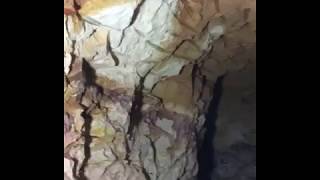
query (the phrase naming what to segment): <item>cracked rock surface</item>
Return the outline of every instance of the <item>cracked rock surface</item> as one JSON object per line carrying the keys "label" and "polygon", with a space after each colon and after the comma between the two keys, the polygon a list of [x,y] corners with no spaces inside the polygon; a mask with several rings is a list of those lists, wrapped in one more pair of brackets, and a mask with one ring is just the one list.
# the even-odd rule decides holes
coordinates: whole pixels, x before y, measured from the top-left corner
{"label": "cracked rock surface", "polygon": [[[64,180],[195,180],[198,172],[197,154],[198,150],[198,141],[201,137],[205,117],[212,95],[212,86],[218,77],[229,71],[241,70],[254,59],[254,54],[242,53],[255,46],[255,15],[254,1],[235,0],[233,5],[213,0],[64,0]],[[241,60],[233,60],[235,56],[242,56]]]}

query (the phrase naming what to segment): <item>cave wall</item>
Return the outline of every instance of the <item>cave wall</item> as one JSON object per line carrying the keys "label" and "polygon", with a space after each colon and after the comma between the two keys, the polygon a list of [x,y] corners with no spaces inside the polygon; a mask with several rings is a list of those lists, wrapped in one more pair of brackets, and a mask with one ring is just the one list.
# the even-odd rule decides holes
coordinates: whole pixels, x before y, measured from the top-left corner
{"label": "cave wall", "polygon": [[256,64],[251,64],[238,71],[229,73],[223,78],[222,87],[223,91],[220,100],[215,121],[216,132],[213,141],[213,150],[214,154],[213,158],[214,166],[212,170],[212,179],[217,180],[236,180],[241,179],[245,180],[256,179]]}
{"label": "cave wall", "polygon": [[228,72],[242,69],[255,60],[255,18],[255,1],[236,0],[232,1],[192,0],[87,0],[77,1],[65,0],[64,13],[64,170],[64,179],[117,180],[194,180],[198,172],[197,153],[206,113],[212,97],[213,84],[218,77]]}

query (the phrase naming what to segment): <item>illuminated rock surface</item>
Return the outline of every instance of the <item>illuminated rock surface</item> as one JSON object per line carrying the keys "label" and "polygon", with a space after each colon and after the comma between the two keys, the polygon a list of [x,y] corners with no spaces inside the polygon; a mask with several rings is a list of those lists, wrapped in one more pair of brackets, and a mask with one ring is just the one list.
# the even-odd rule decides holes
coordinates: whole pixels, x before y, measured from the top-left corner
{"label": "illuminated rock surface", "polygon": [[113,180],[188,180],[196,179],[198,168],[197,160],[199,133],[203,126],[206,114],[212,95],[213,85],[218,77],[228,72],[242,69],[249,63],[255,63],[255,1],[233,0],[230,4],[212,0],[90,0],[74,1],[65,0],[64,17],[64,173],[64,179]]}

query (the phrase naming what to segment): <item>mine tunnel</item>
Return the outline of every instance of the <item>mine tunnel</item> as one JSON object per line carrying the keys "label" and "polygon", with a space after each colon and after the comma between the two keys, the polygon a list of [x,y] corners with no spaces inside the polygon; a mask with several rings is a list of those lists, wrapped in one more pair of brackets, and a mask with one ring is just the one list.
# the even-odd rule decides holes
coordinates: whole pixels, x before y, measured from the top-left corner
{"label": "mine tunnel", "polygon": [[64,180],[251,180],[256,179],[256,0],[250,0],[118,0],[64,0]]}

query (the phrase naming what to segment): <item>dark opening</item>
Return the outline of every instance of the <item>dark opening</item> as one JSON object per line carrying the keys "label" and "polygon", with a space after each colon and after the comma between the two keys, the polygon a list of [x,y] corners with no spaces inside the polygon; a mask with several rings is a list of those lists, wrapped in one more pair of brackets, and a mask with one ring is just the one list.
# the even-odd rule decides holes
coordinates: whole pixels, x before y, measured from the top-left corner
{"label": "dark opening", "polygon": [[211,178],[213,171],[215,167],[214,146],[213,144],[216,131],[216,121],[218,117],[218,111],[221,98],[223,91],[223,82],[224,76],[220,76],[217,80],[214,86],[213,93],[213,97],[210,104],[208,111],[206,115],[206,121],[204,125],[205,131],[204,139],[199,142],[203,142],[202,143],[199,149],[198,155],[199,169],[198,176],[198,180],[211,180]]}

